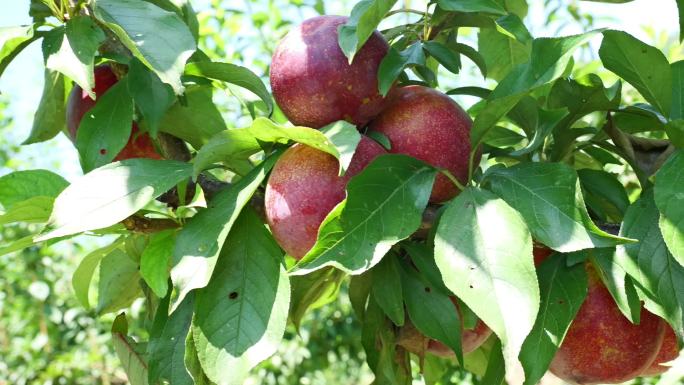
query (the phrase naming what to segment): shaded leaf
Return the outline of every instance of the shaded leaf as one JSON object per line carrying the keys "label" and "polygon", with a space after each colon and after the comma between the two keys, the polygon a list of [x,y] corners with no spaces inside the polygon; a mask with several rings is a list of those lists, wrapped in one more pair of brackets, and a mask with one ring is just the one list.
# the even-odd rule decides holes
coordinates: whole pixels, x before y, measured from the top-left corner
{"label": "shaded leaf", "polygon": [[148,131],[152,137],[156,137],[159,128],[159,124],[165,113],[175,101],[174,93],[170,86],[162,82],[157,75],[146,67],[139,60],[135,59],[130,62],[128,69],[128,89],[136,105],[144,117]]}
{"label": "shaded leaf", "polygon": [[130,338],[126,336],[126,330],[120,330],[116,325],[121,323],[126,324],[125,314],[120,314],[115,321],[112,330],[112,340],[115,350],[131,385],[148,385],[148,371],[147,364],[144,358],[136,349],[136,343]]}
{"label": "shaded leaf", "polygon": [[402,279],[396,255],[392,255],[383,259],[372,271],[372,284],[371,293],[377,304],[392,321],[396,325],[401,327],[404,323],[404,299],[402,295]]}
{"label": "shaded leaf", "polygon": [[684,266],[684,150],[680,149],[671,155],[667,162],[661,168],[656,175],[656,181],[654,190],[655,198],[655,202],[660,213],[659,225],[665,244],[676,261]]}
{"label": "shaded leaf", "polygon": [[140,274],[142,278],[152,290],[159,298],[165,298],[168,289],[169,267],[175,244],[175,238],[176,234],[175,230],[166,230],[152,234],[149,238],[149,242],[142,252],[140,260]]}
{"label": "shaded leaf", "polygon": [[390,47],[388,52],[381,62],[378,69],[378,84],[379,92],[384,96],[388,93],[395,81],[407,66],[416,65],[426,65],[425,57],[420,41],[414,43],[401,52],[397,51],[394,47]]}
{"label": "shaded leaf", "polygon": [[147,348],[149,369],[149,382],[154,384],[158,383],[160,379],[164,379],[175,385],[195,385],[191,376],[185,364],[186,346],[186,337],[188,336],[194,310],[194,295],[187,297],[175,312],[169,316],[168,313],[169,297],[163,299],[156,312]]}
{"label": "shaded leaf", "polygon": [[141,288],[139,285],[140,276],[138,272],[138,265],[125,253],[117,247],[101,259],[100,264],[100,270],[98,286],[98,303],[96,310],[98,314],[104,314],[117,311],[130,306],[132,302],[142,294]]}
{"label": "shaded leaf", "polygon": [[107,255],[120,247],[123,243],[124,238],[119,238],[110,245],[97,249],[91,252],[83,258],[76,269],[73,274],[71,283],[76,297],[84,308],[89,308],[89,294],[90,286],[95,270],[99,265],[101,260]]}
{"label": "shaded leaf", "polygon": [[44,83],[43,90],[39,104],[34,116],[31,132],[26,140],[22,143],[23,145],[41,142],[51,139],[65,129],[66,99],[66,93],[65,80],[64,76],[60,73],[46,69],[44,73]]}
{"label": "shaded leaf", "polygon": [[498,3],[494,0],[470,0],[466,1],[460,0],[437,0],[437,3],[440,8],[446,11],[450,11],[470,13],[482,12],[500,15],[506,14],[505,9]]}
{"label": "shaded leaf", "polygon": [[335,300],[339,292],[342,281],[345,276],[341,271],[333,268],[327,268],[302,276],[295,276],[290,279],[291,289],[291,296],[289,318],[298,330],[307,311],[319,308]]}
{"label": "shaded leaf", "polygon": [[640,324],[641,306],[641,302],[631,280],[627,275],[624,269],[617,263],[615,255],[615,248],[605,248],[601,249],[594,249],[588,251],[590,261],[604,284],[611,294],[616,304],[624,316],[634,324]]}

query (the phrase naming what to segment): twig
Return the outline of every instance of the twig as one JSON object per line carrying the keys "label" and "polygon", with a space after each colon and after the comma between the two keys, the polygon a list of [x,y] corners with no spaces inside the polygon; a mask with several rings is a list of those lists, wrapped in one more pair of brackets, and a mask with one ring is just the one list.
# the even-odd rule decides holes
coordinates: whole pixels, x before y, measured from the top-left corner
{"label": "twig", "polygon": [[125,219],[121,222],[126,228],[128,230],[134,232],[148,234],[170,229],[178,228],[179,224],[173,220],[164,218],[149,218],[135,215]]}

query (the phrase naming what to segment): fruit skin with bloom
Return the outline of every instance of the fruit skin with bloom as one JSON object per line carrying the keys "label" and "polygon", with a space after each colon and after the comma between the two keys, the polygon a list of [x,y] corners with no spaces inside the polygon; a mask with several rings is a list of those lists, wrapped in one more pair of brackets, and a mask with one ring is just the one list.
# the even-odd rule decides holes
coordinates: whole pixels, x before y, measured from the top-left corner
{"label": "fruit skin with bloom", "polygon": [[[469,158],[471,150],[470,137],[472,121],[468,114],[454,101],[447,95],[431,88],[415,85],[395,89],[389,93],[386,109],[369,125],[369,130],[374,130],[386,135],[391,144],[390,152],[409,155],[430,164],[435,167],[448,170],[461,184],[465,184],[468,178]],[[457,195],[459,190],[448,177],[440,173],[437,177],[429,201],[437,203],[446,201]],[[479,164],[480,157],[478,152],[474,159],[474,165]]]}
{"label": "fruit skin with bloom", "polygon": [[[70,138],[75,144],[77,135],[78,128],[83,117],[90,109],[94,107],[97,101],[92,99],[84,89],[75,84],[70,93],[67,101],[66,112],[66,123]],[[141,158],[162,159],[162,157],[156,150],[150,136],[146,133],[141,133],[136,123],[133,121],[132,126],[131,135],[127,144],[117,155],[113,160],[116,161],[134,158]],[[93,90],[96,96],[100,97],[119,80],[108,65],[101,65],[94,68],[95,85]]]}
{"label": "fruit skin with bloom", "polygon": [[381,146],[363,134],[347,170],[343,176],[338,176],[339,162],[332,155],[302,144],[297,144],[289,148],[277,161],[268,180],[265,193],[265,210],[267,222],[277,242],[287,253],[297,259],[301,259],[315,243],[320,225],[329,212],[345,198],[347,181],[362,170],[376,157],[387,152]]}
{"label": "fruit skin with bloom", "polygon": [[645,371],[641,373],[641,376],[655,376],[663,373],[670,369],[670,366],[664,365],[665,364],[676,359],[679,355],[679,351],[676,334],[670,325],[666,325],[666,331],[659,351],[655,359]]}
{"label": "fruit skin with bloom", "polygon": [[580,308],[550,366],[551,373],[566,381],[579,384],[609,384],[622,383],[637,377],[653,362],[660,348],[665,332],[665,323],[658,317],[642,307],[639,326],[632,324],[620,311],[611,295],[591,266],[587,263],[588,281],[588,290],[586,298]]}
{"label": "fruit skin with bloom", "polygon": [[351,66],[338,44],[338,28],[346,23],[347,18],[340,16],[319,16],[308,19],[288,33],[277,46],[272,59],[270,77],[272,92],[278,105],[293,124],[306,127],[319,128],[339,120],[346,120],[360,127],[365,125],[380,112],[385,99],[378,92],[377,74],[380,63],[388,51],[389,46],[380,33],[375,31],[355,56]]}

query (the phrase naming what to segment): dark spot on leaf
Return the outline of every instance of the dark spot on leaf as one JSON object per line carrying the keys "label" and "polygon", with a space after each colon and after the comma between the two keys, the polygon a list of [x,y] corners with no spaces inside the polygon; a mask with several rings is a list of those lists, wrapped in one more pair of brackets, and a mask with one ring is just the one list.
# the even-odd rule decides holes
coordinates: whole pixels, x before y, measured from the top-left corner
{"label": "dark spot on leaf", "polygon": [[238,293],[236,292],[232,292],[229,294],[229,298],[232,299],[237,299],[238,297]]}
{"label": "dark spot on leaf", "polygon": [[564,304],[564,301],[562,300],[558,300],[558,304]]}
{"label": "dark spot on leaf", "polygon": [[430,287],[425,287],[425,292],[430,293],[431,291]]}
{"label": "dark spot on leaf", "polygon": [[107,150],[103,148],[99,150],[99,152],[101,155],[105,155],[107,152]]}
{"label": "dark spot on leaf", "polygon": [[473,289],[475,287],[471,284],[470,283],[469,288]]}

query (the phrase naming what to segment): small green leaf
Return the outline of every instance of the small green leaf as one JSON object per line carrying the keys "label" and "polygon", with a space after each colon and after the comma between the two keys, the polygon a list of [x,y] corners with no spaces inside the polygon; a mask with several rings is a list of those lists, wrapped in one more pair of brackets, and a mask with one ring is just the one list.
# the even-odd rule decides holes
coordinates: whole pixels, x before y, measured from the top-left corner
{"label": "small green leaf", "polygon": [[397,0],[360,0],[354,7],[346,24],[340,27],[338,40],[339,46],[348,59],[350,64],[353,60],[355,55],[364,45],[373,33],[380,22],[395,4]]}
{"label": "small green leaf", "polygon": [[501,17],[496,20],[497,28],[499,31],[512,37],[523,44],[527,44],[532,42],[533,38],[529,31],[528,31],[520,17],[512,13]]}
{"label": "small green leaf", "polygon": [[425,336],[440,341],[450,348],[456,355],[458,362],[463,362],[462,339],[462,323],[456,307],[449,296],[434,287],[426,280],[421,277],[416,270],[402,265],[401,270],[401,285],[394,290],[402,290],[408,314],[412,324]]}
{"label": "small green leaf", "polygon": [[104,314],[117,311],[130,306],[132,302],[142,294],[141,288],[139,284],[140,277],[137,264],[125,253],[117,247],[101,259],[100,266],[100,270],[98,286],[98,304],[95,311],[99,314]]}
{"label": "small green leaf", "polygon": [[152,137],[156,137],[159,128],[159,124],[164,115],[174,102],[175,100],[173,91],[170,86],[162,82],[157,75],[146,67],[139,60],[135,59],[129,63],[128,80],[128,89],[136,105],[140,110],[146,122],[148,131]]}
{"label": "small green leaf", "polygon": [[125,80],[115,84],[103,95],[95,106],[86,113],[81,121],[77,133],[76,146],[79,152],[82,167],[85,173],[111,162],[126,145],[131,135],[134,107],[133,100],[130,96]]}
{"label": "small green leaf", "polygon": [[407,66],[414,65],[426,65],[425,58],[420,41],[414,43],[401,52],[397,51],[394,47],[390,47],[388,52],[381,62],[378,71],[378,85],[379,91],[384,97],[388,93],[395,81]]}
{"label": "small green leaf", "polygon": [[669,122],[665,125],[665,129],[667,133],[668,137],[673,145],[678,148],[684,148],[684,119],[674,120]]}
{"label": "small green leaf", "polygon": [[200,149],[213,135],[226,129],[227,127],[223,118],[212,99],[212,88],[204,86],[193,86],[186,88],[184,96],[185,103],[176,103],[166,112],[159,125],[159,131],[168,133],[181,139],[189,143],[196,149]]}
{"label": "small green leaf", "polygon": [[684,150],[680,149],[671,155],[667,162],[661,168],[656,175],[656,180],[654,192],[656,204],[660,212],[659,225],[665,242],[672,255],[680,264],[684,265]]}
{"label": "small green leaf", "polygon": [[317,242],[295,267],[295,274],[303,274],[328,266],[333,266],[352,274],[360,274],[378,263],[391,246],[411,235],[420,225],[423,211],[427,204],[437,170],[421,161],[404,155],[389,154],[379,156],[360,173],[351,179],[347,186],[347,199],[338,205],[328,216],[320,226]]}
{"label": "small green leaf", "polygon": [[638,292],[642,293],[648,310],[667,320],[680,338],[684,335],[684,267],[677,262],[669,252],[658,225],[659,215],[652,190],[646,190],[638,200],[631,205],[626,214],[620,232],[621,236],[637,239],[641,242],[617,246],[616,261],[627,273],[632,279]]}
{"label": "small green leaf", "polygon": [[0,215],[0,225],[16,222],[24,222],[39,223],[46,222],[49,218],[53,207],[54,197],[40,196],[36,196],[17,203]]}
{"label": "small green leaf", "polygon": [[673,120],[684,119],[684,60],[682,60],[671,64],[672,78],[672,105],[670,117]]}
{"label": "small green leaf", "polygon": [[307,275],[291,277],[290,282],[292,288],[290,305],[289,318],[298,330],[307,311],[319,308],[333,301],[337,298],[341,284],[345,276],[344,273],[331,267],[331,268],[322,269]]}
{"label": "small green leaf", "polygon": [[654,131],[664,131],[665,120],[664,117],[649,105],[640,103],[623,108],[615,112],[614,117],[615,124],[622,130],[627,133],[636,133]]}
{"label": "small green leaf", "polygon": [[500,81],[515,67],[530,60],[530,46],[522,43],[492,28],[482,28],[478,33],[478,47],[479,55],[483,58],[486,71],[483,71],[483,75]]}
{"label": "small green leaf", "polygon": [[37,25],[30,25],[28,26],[4,27],[0,28],[0,76],[11,62],[20,52],[34,41],[41,37],[42,33],[36,33]]}
{"label": "small green leaf", "polygon": [[184,301],[169,317],[168,313],[169,297],[164,298],[157,309],[150,335],[150,340],[147,347],[149,374],[149,383],[158,384],[160,379],[164,379],[175,385],[195,385],[185,364],[186,346],[186,337],[188,336],[194,310],[194,295],[190,295]]}
{"label": "small green leaf", "polygon": [[470,13],[475,13],[480,12],[498,15],[505,15],[506,11],[497,1],[493,0],[437,0],[437,3],[440,8],[447,11]]}
{"label": "small green leaf", "polygon": [[532,329],[539,309],[539,292],[532,255],[532,238],[521,216],[503,200],[489,192],[471,187],[462,192],[450,202],[441,217],[435,236],[435,260],[441,272],[445,285],[475,313],[502,340],[506,371],[509,375],[521,372],[518,355],[525,338]]}
{"label": "small green leaf", "polygon": [[644,43],[625,32],[610,30],[603,32],[604,38],[599,53],[601,60],[606,68],[627,81],[638,90],[645,99],[659,110],[664,116],[669,116],[672,103],[672,72],[667,59],[660,50]]}
{"label": "small green leaf", "polygon": [[457,51],[454,51],[444,44],[433,40],[431,41],[427,41],[423,43],[423,49],[433,57],[449,71],[455,74],[459,73],[461,66],[460,56]]}
{"label": "small green leaf", "polygon": [[[460,53],[470,59],[479,69],[484,78],[488,77],[487,76],[487,66],[486,62],[484,58],[478,51],[471,47],[465,44],[457,43],[454,48]],[[467,88],[466,86],[462,88]]]}
{"label": "small green leaf", "polygon": [[568,116],[568,112],[566,108],[549,110],[538,108],[537,116],[538,118],[533,137],[529,140],[527,145],[522,149],[511,152],[510,155],[517,156],[528,154],[537,150],[543,146],[546,140],[551,134],[555,128],[559,125],[566,116]]}
{"label": "small green leaf", "polygon": [[624,316],[634,324],[640,324],[641,306],[641,302],[635,289],[634,285],[624,269],[616,262],[615,248],[603,248],[585,251],[589,254],[589,259],[605,285],[611,294],[616,304]]}
{"label": "small green leaf", "polygon": [[26,170],[24,171],[16,171],[0,177],[0,203],[5,209],[9,209],[14,205],[25,200],[35,197],[43,196],[50,197],[57,197],[69,184],[64,178],[48,170]]}
{"label": "small green leaf", "polygon": [[53,138],[65,129],[66,99],[66,93],[65,80],[64,76],[60,73],[46,69],[44,73],[44,83],[42,95],[36,111],[34,117],[31,131],[28,137],[22,144],[25,145],[46,141]]}
{"label": "small green leaf", "polygon": [[126,374],[127,378],[131,385],[148,385],[148,373],[147,364],[144,358],[137,348],[137,343],[130,338],[126,336],[126,331],[127,327],[125,314],[121,313],[116,319],[112,328],[112,341],[114,348]]}
{"label": "small green leaf", "polygon": [[606,233],[598,228],[591,220],[587,212],[576,172],[567,165],[558,163],[524,163],[508,168],[491,168],[485,177],[492,190],[522,215],[536,240],[553,249],[562,252],[568,252],[597,247],[610,247],[619,244],[634,241]]}
{"label": "small green leaf", "polygon": [[60,72],[72,80],[88,93],[92,100],[96,98],[93,88],[95,84],[93,68],[95,55],[99,46],[105,39],[105,34],[90,17],[82,16],[77,16],[68,21],[65,27],[58,27],[47,33],[43,41],[43,51],[47,69]]}
{"label": "small green leaf", "polygon": [[620,223],[630,203],[629,198],[624,187],[617,178],[617,176],[602,170],[581,169],[577,171],[584,194],[587,201],[591,197],[593,203],[588,203],[589,207],[595,211],[601,211],[607,213],[618,222]]}
{"label": "small green leaf", "polygon": [[209,379],[219,384],[242,384],[249,370],[275,352],[285,330],[290,298],[290,283],[281,261],[283,254],[271,235],[251,208],[243,211],[229,235],[209,284],[197,292],[195,317],[192,328],[200,362]]}
{"label": "small green leaf", "polygon": [[278,156],[271,156],[232,186],[218,193],[212,200],[206,209],[201,211],[189,220],[177,236],[176,244],[174,249],[171,276],[176,297],[172,303],[172,310],[180,303],[190,290],[205,287],[210,280],[220,252],[229,233],[240,213],[264,179],[276,160]]}
{"label": "small green leaf", "polygon": [[93,2],[94,15],[107,26],[133,54],[137,58],[148,67],[155,71],[162,81],[172,86],[176,94],[181,94],[183,90],[180,78],[186,61],[196,49],[196,44],[194,38],[188,28],[176,13],[166,11],[146,1],[132,0],[98,0]]}
{"label": "small green leaf", "polygon": [[575,316],[585,299],[587,292],[587,275],[583,264],[577,264],[571,267],[567,266],[567,259],[559,254],[555,254],[543,262],[539,267],[537,271],[541,296],[541,303],[538,315],[532,330],[525,340],[520,353],[520,360],[525,370],[525,385],[532,385],[537,384],[547,370],[556,352],[559,348]]}
{"label": "small green leaf", "polygon": [[185,73],[188,75],[200,76],[221,81],[239,86],[250,91],[260,98],[267,105],[269,116],[273,111],[274,105],[271,96],[266,87],[259,77],[250,70],[248,68],[228,63],[212,62],[194,62],[188,64],[185,68]]}
{"label": "small green leaf", "polygon": [[679,41],[681,42],[684,38],[684,0],[676,0],[678,10],[679,18],[679,24],[680,30]]}
{"label": "small green leaf", "polygon": [[502,348],[502,343],[500,340],[496,340],[490,352],[487,362],[486,370],[482,378],[482,384],[503,385],[504,383],[506,371],[505,368],[505,357]]}
{"label": "small green leaf", "polygon": [[54,230],[35,238],[39,241],[78,233],[83,231],[100,229],[116,224],[144,207],[152,200],[191,175],[192,169],[190,164],[175,161],[144,159],[140,158],[116,162],[97,169],[77,179],[56,198],[49,224]]}
{"label": "small green leaf", "polygon": [[165,298],[168,287],[169,267],[175,244],[175,231],[171,230],[167,230],[152,234],[147,245],[142,253],[140,261],[140,273],[142,278],[159,298]]}
{"label": "small green leaf", "polygon": [[89,308],[89,293],[91,281],[95,271],[101,260],[107,255],[122,245],[124,238],[119,238],[110,245],[94,250],[84,257],[74,272],[71,281],[76,297],[84,308]]}
{"label": "small green leaf", "polygon": [[401,326],[404,324],[404,303],[402,293],[402,279],[396,255],[392,255],[383,259],[372,271],[372,284],[371,293],[375,301],[396,326]]}
{"label": "small green leaf", "polygon": [[248,161],[249,157],[254,154],[261,151],[261,146],[249,129],[229,129],[215,134],[197,153],[193,162],[193,177],[195,178],[205,169],[210,165],[219,161],[225,163],[230,169],[232,164],[239,165],[243,164]]}

